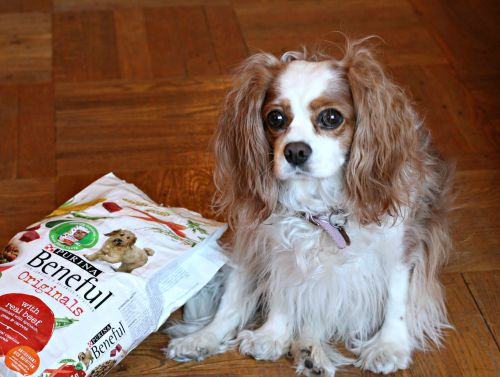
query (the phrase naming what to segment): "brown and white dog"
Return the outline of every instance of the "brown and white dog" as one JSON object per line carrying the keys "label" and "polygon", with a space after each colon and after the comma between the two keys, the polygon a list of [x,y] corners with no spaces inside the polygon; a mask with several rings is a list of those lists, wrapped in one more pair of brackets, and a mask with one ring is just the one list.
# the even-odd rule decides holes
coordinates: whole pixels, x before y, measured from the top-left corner
{"label": "brown and white dog", "polygon": [[[377,373],[388,373],[409,367],[414,349],[425,350],[432,343],[440,345],[444,329],[448,327],[443,291],[437,276],[451,247],[447,226],[452,170],[441,161],[431,144],[430,134],[414,110],[408,97],[386,74],[375,58],[368,39],[347,43],[342,59],[304,52],[287,52],[280,59],[264,52],[251,56],[237,71],[233,88],[227,95],[215,142],[216,166],[217,208],[225,214],[234,233],[231,244],[231,266],[218,307],[211,314],[209,300],[199,299],[194,304],[199,317],[188,315],[185,323],[170,328],[174,338],[165,352],[169,358],[199,360],[237,345],[241,353],[260,359],[275,360],[290,351],[298,374],[334,376],[337,366],[350,363]],[[333,343],[341,340],[356,359],[348,358],[334,350]],[[257,329],[256,317],[265,319]]]}
{"label": "brown and white dog", "polygon": [[131,272],[135,269],[144,266],[148,260],[148,256],[154,255],[154,251],[149,248],[140,248],[134,245],[137,240],[137,238],[134,233],[128,230],[118,229],[104,235],[109,237],[103,245],[96,253],[89,255],[85,254],[84,257],[91,261],[99,260],[111,263],[122,263],[116,271],[121,272]]}
{"label": "brown and white dog", "polygon": [[87,370],[90,364],[94,361],[92,353],[89,349],[86,349],[85,352],[81,352],[78,354],[78,358],[80,362],[81,362],[85,365],[85,369]]}

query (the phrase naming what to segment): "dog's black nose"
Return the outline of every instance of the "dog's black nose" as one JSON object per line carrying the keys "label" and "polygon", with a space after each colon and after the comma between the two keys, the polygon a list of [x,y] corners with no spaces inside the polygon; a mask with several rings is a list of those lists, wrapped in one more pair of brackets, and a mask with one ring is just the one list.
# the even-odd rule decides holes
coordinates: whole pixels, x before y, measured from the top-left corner
{"label": "dog's black nose", "polygon": [[311,147],[307,144],[303,142],[294,142],[286,145],[284,151],[284,155],[286,159],[290,164],[298,166],[304,164],[308,159],[312,152]]}
{"label": "dog's black nose", "polygon": [[122,244],[122,240],[119,238],[117,238],[112,241],[114,245],[115,244],[117,246],[118,246]]}

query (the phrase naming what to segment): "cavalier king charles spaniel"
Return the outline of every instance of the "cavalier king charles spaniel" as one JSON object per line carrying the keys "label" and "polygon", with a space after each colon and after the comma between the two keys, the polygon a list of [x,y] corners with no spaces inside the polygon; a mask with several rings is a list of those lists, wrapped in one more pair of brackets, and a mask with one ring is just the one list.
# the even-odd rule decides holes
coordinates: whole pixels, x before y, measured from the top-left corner
{"label": "cavalier king charles spaniel", "polygon": [[[409,367],[413,350],[427,350],[431,343],[440,345],[444,329],[448,328],[443,289],[438,279],[438,272],[446,260],[451,244],[447,228],[452,169],[440,159],[431,142],[431,138],[404,91],[386,75],[366,39],[347,42],[342,59],[336,59],[320,53],[288,52],[279,58],[264,52],[251,56],[237,70],[232,88],[227,95],[215,139],[215,158],[216,206],[226,217],[232,231],[228,267],[185,306],[184,322],[173,325],[168,331],[173,338],[164,354],[175,360],[199,360],[234,347],[258,360],[276,360],[284,355],[293,358],[297,374],[333,376],[340,365],[352,364],[373,372],[386,374]],[[335,350],[334,344],[341,341],[352,355],[348,357]]]}

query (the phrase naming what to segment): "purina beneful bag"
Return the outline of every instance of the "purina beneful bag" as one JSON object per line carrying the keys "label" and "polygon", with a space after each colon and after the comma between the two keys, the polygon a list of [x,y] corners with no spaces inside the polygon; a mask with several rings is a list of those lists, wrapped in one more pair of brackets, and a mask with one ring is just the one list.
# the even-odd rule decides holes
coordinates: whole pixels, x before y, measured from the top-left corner
{"label": "purina beneful bag", "polygon": [[108,174],[95,182],[43,219],[15,236],[0,255],[0,363],[0,376],[73,377],[96,377],[104,375],[147,336],[158,329],[172,312],[182,305],[208,282],[224,263],[225,259],[217,242],[226,226],[184,209],[163,207],[156,204],[136,187]]}

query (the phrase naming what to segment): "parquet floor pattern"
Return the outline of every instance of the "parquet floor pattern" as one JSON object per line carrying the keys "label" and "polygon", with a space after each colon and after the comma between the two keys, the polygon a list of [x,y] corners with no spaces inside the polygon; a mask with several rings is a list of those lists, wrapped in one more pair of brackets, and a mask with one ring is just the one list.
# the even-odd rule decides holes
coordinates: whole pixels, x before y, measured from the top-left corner
{"label": "parquet floor pattern", "polygon": [[[499,1],[393,0],[316,1],[213,0],[0,0],[0,243],[6,243],[14,233],[45,215],[93,180],[110,171],[144,189],[155,200],[173,206],[183,206],[213,217],[210,209],[212,159],[209,145],[224,93],[229,86],[231,69],[249,54],[261,50],[278,54],[326,40],[339,40],[338,30],[354,37],[376,34],[383,38],[379,54],[393,77],[413,95],[416,106],[433,132],[435,142],[445,156],[457,162],[457,208],[451,217],[455,250],[443,276],[451,320],[456,329],[447,333],[445,348],[430,353],[416,353],[412,367],[396,376],[461,377],[500,375],[499,337],[500,231],[500,70],[500,5]],[[165,359],[160,351],[169,341],[161,332],[153,334],[109,374],[114,377],[200,376],[294,376],[290,361],[262,362],[231,352],[197,363],[180,364]],[[370,376],[356,368],[345,368],[339,376]]]}

